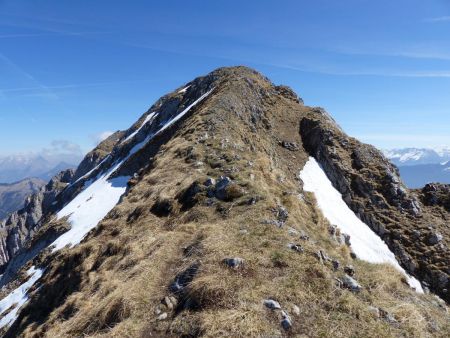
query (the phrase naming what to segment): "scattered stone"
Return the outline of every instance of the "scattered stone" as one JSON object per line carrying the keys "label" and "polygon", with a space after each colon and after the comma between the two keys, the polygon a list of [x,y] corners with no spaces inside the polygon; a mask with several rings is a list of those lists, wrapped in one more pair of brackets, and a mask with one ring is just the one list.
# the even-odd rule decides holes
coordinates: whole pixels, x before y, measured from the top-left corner
{"label": "scattered stone", "polygon": [[386,321],[391,324],[397,323],[397,321],[394,316],[385,310],[384,310],[380,308],[379,307],[380,317]]}
{"label": "scattered stone", "polygon": [[290,249],[295,251],[299,253],[303,253],[304,251],[304,249],[299,245],[291,243],[290,243],[286,246]]}
{"label": "scattered stone", "polygon": [[380,318],[380,312],[379,308],[371,306],[369,306],[368,309],[371,314],[376,318]]}
{"label": "scattered stone", "polygon": [[309,241],[310,237],[303,231],[301,231],[300,234],[300,239],[305,241]]}
{"label": "scattered stone", "polygon": [[204,183],[204,185],[208,187],[210,186],[214,186],[216,184],[216,180],[213,178],[208,178]]}
{"label": "scattered stone", "polygon": [[351,237],[350,235],[343,233],[342,236],[344,237],[344,241],[347,246],[350,247],[351,245],[350,239]]}
{"label": "scattered stone", "polygon": [[338,270],[340,266],[340,262],[338,260],[334,259],[332,261],[332,265],[334,270]]}
{"label": "scattered stone", "polygon": [[431,245],[435,245],[442,241],[443,239],[443,238],[442,234],[437,231],[433,231],[429,236],[428,239],[428,243]]}
{"label": "scattered stone", "polygon": [[166,319],[168,318],[168,314],[165,312],[163,313],[162,313],[156,318],[161,321]]}
{"label": "scattered stone", "polygon": [[155,314],[158,315],[162,314],[160,313],[162,312],[160,307],[158,306],[155,310]]}
{"label": "scattered stone", "polygon": [[288,234],[292,236],[298,236],[299,234],[299,232],[295,229],[291,227],[289,227],[288,230]]}
{"label": "scattered stone", "polygon": [[361,291],[362,288],[356,280],[349,276],[346,275],[342,277],[342,281],[343,287],[348,289],[353,292],[357,292]]}
{"label": "scattered stone", "polygon": [[300,309],[297,305],[293,305],[292,310],[293,313],[298,316],[300,315]]}
{"label": "scattered stone", "polygon": [[351,251],[350,253],[350,257],[353,259],[357,259],[357,257],[356,253],[353,252],[355,251]]}
{"label": "scattered stone", "polygon": [[355,274],[355,270],[353,266],[352,265],[348,265],[344,267],[344,272],[349,276],[353,277]]}
{"label": "scattered stone", "polygon": [[233,258],[225,258],[223,261],[224,264],[231,268],[236,269],[237,269],[243,266],[244,262],[243,258],[235,257]]}
{"label": "scattered stone", "polygon": [[174,293],[183,293],[185,288],[194,278],[198,272],[200,266],[198,263],[194,263],[184,271],[177,275],[175,279],[168,288]]}
{"label": "scattered stone", "polygon": [[166,296],[163,301],[163,302],[167,307],[169,310],[173,310],[174,306],[174,303],[173,305],[169,297],[167,296]]}
{"label": "scattered stone", "polygon": [[280,228],[284,225],[284,223],[276,220],[271,220],[265,219],[261,221],[261,224],[269,224],[274,225]]}
{"label": "scattered stone", "polygon": [[277,218],[280,222],[285,223],[289,216],[289,214],[286,208],[282,206],[278,206],[276,211],[277,215]]}
{"label": "scattered stone", "polygon": [[283,329],[287,331],[287,330],[291,329],[292,325],[292,322],[290,317],[287,312],[283,311],[281,313],[282,318],[281,323],[281,327],[282,325]]}
{"label": "scattered stone", "polygon": [[299,150],[298,144],[294,142],[282,141],[281,144],[282,147],[291,151],[295,151]]}
{"label": "scattered stone", "polygon": [[264,305],[268,308],[272,310],[276,310],[281,309],[281,308],[280,304],[276,301],[271,299],[266,299],[268,300],[264,300]]}

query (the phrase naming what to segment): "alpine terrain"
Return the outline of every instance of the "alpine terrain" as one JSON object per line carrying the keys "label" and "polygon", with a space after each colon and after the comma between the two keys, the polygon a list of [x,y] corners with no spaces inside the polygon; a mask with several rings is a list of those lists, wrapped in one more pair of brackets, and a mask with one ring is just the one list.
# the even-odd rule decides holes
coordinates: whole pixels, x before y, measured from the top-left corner
{"label": "alpine terrain", "polygon": [[7,184],[0,184],[0,220],[6,217],[14,211],[21,209],[24,205],[26,198],[30,195],[39,191],[41,187],[45,185],[45,181],[35,178],[28,178],[15,183]]}
{"label": "alpine terrain", "polygon": [[161,98],[129,129],[116,132],[90,152],[75,171],[63,171],[56,176],[22,208],[1,224],[0,251],[1,277],[0,326],[4,337],[274,337],[291,336],[314,337],[445,337],[450,336],[449,293],[450,185],[430,184],[418,190],[409,190],[402,182],[397,168],[378,150],[346,135],[324,109],[307,106],[289,87],[275,85],[254,70],[243,67],[219,68],[188,83]]}

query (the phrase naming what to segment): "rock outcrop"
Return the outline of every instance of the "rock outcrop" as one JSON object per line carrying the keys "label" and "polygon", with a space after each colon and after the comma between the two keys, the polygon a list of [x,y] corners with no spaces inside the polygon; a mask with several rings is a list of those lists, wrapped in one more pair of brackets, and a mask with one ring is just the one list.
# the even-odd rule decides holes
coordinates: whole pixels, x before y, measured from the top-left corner
{"label": "rock outcrop", "polygon": [[358,217],[372,228],[388,245],[395,254],[401,265],[410,273],[422,281],[425,287],[429,288],[446,300],[450,302],[450,270],[450,253],[447,242],[450,235],[447,204],[450,197],[448,185],[431,184],[426,186],[420,193],[406,188],[401,179],[397,168],[387,160],[381,152],[374,147],[360,142],[346,135],[329,116],[321,110],[314,110],[301,121],[300,131],[305,149],[319,162],[337,190],[342,194],[345,201]]}

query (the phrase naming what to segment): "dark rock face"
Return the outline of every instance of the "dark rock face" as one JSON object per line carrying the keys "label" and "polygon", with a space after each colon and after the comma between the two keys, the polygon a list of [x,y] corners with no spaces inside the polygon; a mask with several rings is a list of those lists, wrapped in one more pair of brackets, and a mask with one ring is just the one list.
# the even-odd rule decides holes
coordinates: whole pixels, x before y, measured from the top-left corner
{"label": "dark rock face", "polygon": [[[319,162],[336,189],[341,193],[345,202],[355,214],[385,241],[406,271],[429,284],[431,290],[450,302],[449,286],[449,276],[450,254],[448,248],[449,229],[445,222],[448,217],[449,185],[428,184],[419,194],[406,188],[400,178],[398,169],[393,165],[375,148],[347,136],[327,113],[320,109],[314,111],[300,122],[300,132],[305,149]],[[430,251],[430,246],[437,248]],[[442,207],[438,210],[433,210],[437,207]]]}
{"label": "dark rock face", "polygon": [[450,185],[448,184],[431,183],[426,185],[422,190],[421,188],[422,201],[425,205],[432,206],[439,206],[445,208],[450,213]]}
{"label": "dark rock face", "polygon": [[70,169],[60,173],[51,179],[50,182],[37,193],[27,198],[24,208],[11,214],[7,219],[0,223],[0,271],[3,273],[9,261],[23,248],[25,243],[29,241],[42,224],[46,215],[52,211],[53,205],[57,195],[63,190],[72,179],[74,174],[74,170]]}

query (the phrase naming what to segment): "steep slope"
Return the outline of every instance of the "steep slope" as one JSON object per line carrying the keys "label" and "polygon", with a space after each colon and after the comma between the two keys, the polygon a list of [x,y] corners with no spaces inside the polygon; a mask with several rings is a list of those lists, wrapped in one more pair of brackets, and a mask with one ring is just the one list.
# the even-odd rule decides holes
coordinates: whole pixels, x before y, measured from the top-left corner
{"label": "steep slope", "polygon": [[[347,337],[446,336],[450,333],[447,306],[434,295],[418,293],[407,284],[412,280],[393,259],[393,254],[362,220],[376,230],[364,210],[352,211],[361,197],[354,192],[365,185],[379,184],[381,190],[368,189],[367,196],[381,194],[397,178],[395,170],[378,152],[347,137],[322,110],[308,107],[287,87],[274,85],[261,74],[244,67],[218,69],[161,98],[129,130],[115,135],[104,148],[95,150],[83,162],[69,185],[60,192],[53,205],[53,214],[34,236],[30,244],[43,241],[51,229],[69,229],[23,266],[16,280],[6,285],[0,307],[0,323],[7,337],[72,337],[76,336],[117,337],[181,336],[233,337],[294,335]],[[429,207],[398,181],[392,195],[383,195],[393,216],[408,214],[418,225],[428,221],[439,210],[443,219],[449,212],[438,204],[428,213]],[[362,230],[379,241],[374,264],[364,261],[365,246],[357,245],[341,228],[349,220],[352,229]],[[333,218],[327,205],[322,204],[322,197],[333,193],[333,210],[347,218]],[[424,268],[413,270],[399,258],[402,266],[416,276],[426,278],[430,272]],[[360,155],[353,166],[347,167],[347,160],[360,149]],[[445,297],[445,293],[430,282],[429,287]],[[438,268],[439,259],[432,252],[429,257]],[[376,224],[392,231],[383,219]],[[442,265],[448,258],[448,252],[442,251]],[[397,245],[409,250],[406,239]],[[325,217],[344,223],[332,225]],[[348,184],[353,175],[359,184]],[[340,157],[342,168],[337,165]]]}
{"label": "steep slope", "polygon": [[0,184],[0,220],[6,218],[9,214],[22,208],[24,205],[26,197],[35,193],[39,191],[45,184],[43,180],[36,178],[29,178],[21,181],[10,184]]}

